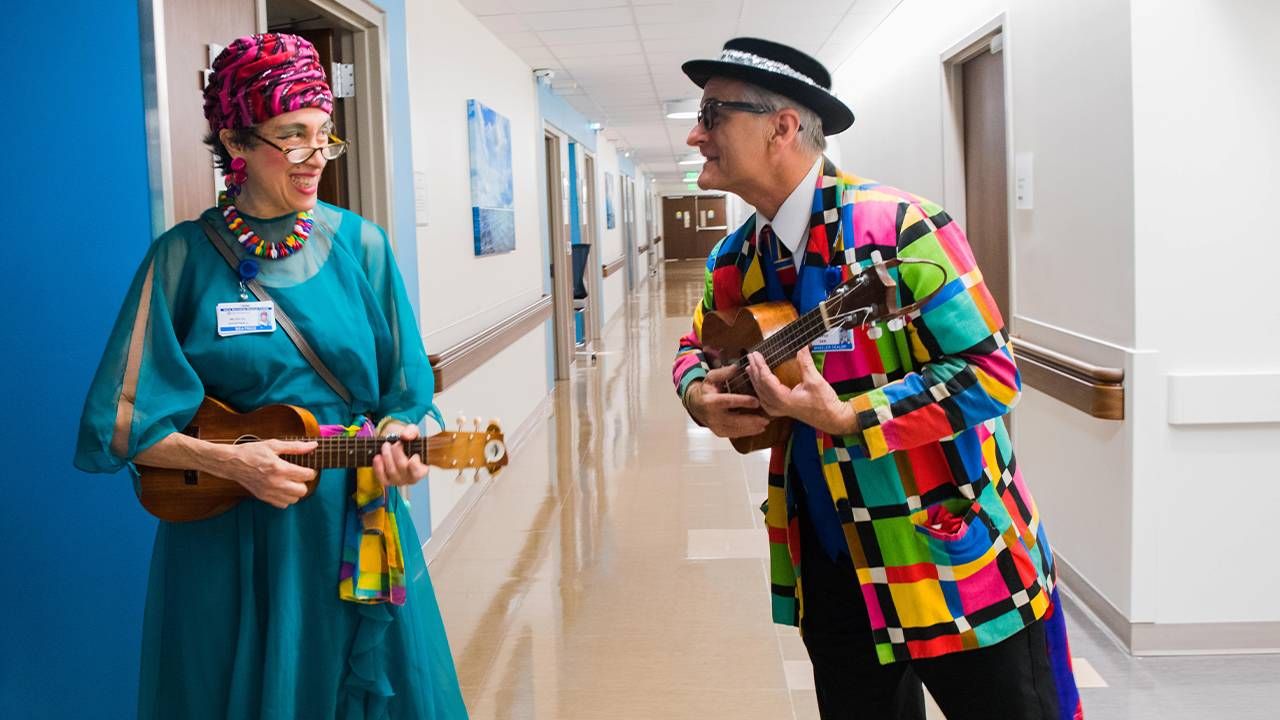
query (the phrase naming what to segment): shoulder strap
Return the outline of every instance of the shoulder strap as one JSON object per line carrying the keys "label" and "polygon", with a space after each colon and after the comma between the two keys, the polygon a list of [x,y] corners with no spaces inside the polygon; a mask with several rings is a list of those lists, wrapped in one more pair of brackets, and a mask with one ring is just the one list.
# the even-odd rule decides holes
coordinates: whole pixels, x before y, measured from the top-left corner
{"label": "shoulder strap", "polygon": [[[352,397],[347,389],[322,361],[303,337],[295,324],[279,304],[275,305],[275,316],[280,326],[290,338],[304,357],[321,377],[349,407],[352,403]],[[208,239],[238,276],[239,270],[239,262],[230,247],[220,239],[217,233],[207,219],[201,218],[200,223]],[[272,297],[256,279],[250,279],[243,284],[261,301],[274,301]]]}

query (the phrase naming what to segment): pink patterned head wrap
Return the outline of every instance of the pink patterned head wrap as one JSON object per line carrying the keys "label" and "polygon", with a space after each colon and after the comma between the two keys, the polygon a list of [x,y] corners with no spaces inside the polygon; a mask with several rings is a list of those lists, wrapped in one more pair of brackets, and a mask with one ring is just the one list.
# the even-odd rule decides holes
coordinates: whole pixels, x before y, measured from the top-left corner
{"label": "pink patterned head wrap", "polygon": [[305,108],[317,108],[331,114],[333,106],[333,97],[314,46],[306,40],[295,35],[271,33],[246,36],[235,40],[222,51],[213,62],[213,72],[204,93],[204,113],[214,134],[223,129],[249,128],[281,114]]}

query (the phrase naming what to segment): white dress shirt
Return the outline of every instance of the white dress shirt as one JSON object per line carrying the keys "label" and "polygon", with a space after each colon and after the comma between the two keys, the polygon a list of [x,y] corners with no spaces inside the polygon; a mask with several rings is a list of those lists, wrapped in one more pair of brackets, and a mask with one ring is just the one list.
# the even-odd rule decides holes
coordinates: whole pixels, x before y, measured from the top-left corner
{"label": "white dress shirt", "polygon": [[820,155],[809,172],[800,182],[780,207],[774,219],[769,219],[757,210],[756,217],[756,226],[757,230],[767,224],[771,226],[773,232],[792,253],[797,270],[802,265],[807,241],[809,222],[812,212],[812,202],[818,175],[821,170],[823,160]]}

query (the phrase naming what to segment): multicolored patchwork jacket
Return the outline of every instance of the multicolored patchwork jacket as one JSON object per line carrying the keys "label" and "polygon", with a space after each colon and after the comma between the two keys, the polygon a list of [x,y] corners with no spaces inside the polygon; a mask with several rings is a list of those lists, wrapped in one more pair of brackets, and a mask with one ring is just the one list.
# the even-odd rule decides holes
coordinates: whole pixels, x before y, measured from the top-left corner
{"label": "multicolored patchwork jacket", "polygon": [[[843,400],[853,402],[862,430],[848,437],[817,433],[819,458],[867,604],[878,654],[882,662],[929,657],[998,643],[1048,614],[1054,603],[1055,564],[1033,498],[1022,480],[1003,419],[1020,394],[1020,381],[999,310],[986,288],[962,230],[938,205],[902,191],[840,172],[827,159],[815,189],[801,278],[834,274],[843,280],[875,261],[896,257],[930,259],[946,268],[945,286],[898,331],[884,330],[876,340],[856,328],[852,350],[813,354],[817,367]],[[707,260],[705,297],[694,311],[692,332],[682,338],[674,366],[674,382],[681,395],[709,370],[702,352],[701,325],[706,313],[777,299],[776,283],[764,281],[753,218],[717,245]],[[803,610],[798,523],[786,491],[791,479],[790,444],[772,449],[766,519],[770,543],[774,620],[797,626]],[[936,268],[920,264],[895,268],[902,306],[930,293],[942,279]]]}

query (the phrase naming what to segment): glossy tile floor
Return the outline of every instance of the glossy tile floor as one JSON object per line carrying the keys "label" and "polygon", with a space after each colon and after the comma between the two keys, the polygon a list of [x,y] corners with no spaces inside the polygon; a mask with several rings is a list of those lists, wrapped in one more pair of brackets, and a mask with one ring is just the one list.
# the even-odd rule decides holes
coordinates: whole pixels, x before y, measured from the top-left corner
{"label": "glossy tile floor", "polygon": [[[767,547],[758,506],[765,493],[766,455],[739,456],[728,444],[688,421],[671,388],[670,362],[677,337],[688,330],[689,312],[702,292],[700,263],[667,263],[628,301],[624,313],[609,326],[595,367],[580,361],[571,380],[557,387],[553,416],[528,439],[503,475],[484,494],[430,565],[467,703],[473,718],[560,720],[720,719],[769,720],[818,718],[811,671],[797,632],[770,623],[765,558]],[[1280,718],[1280,656],[1131,659],[1074,606],[1067,612],[1088,719]]]}

